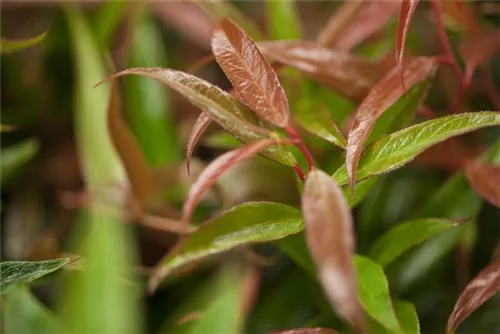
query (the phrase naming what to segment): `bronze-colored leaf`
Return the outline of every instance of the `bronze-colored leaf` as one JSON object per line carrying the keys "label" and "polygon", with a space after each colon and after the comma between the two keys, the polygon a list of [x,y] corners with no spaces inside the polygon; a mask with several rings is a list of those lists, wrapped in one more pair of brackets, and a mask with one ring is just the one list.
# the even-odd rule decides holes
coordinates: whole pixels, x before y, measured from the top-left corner
{"label": "bronze-colored leaf", "polygon": [[218,63],[226,75],[247,105],[262,119],[276,126],[284,127],[288,124],[289,118],[289,110],[288,101],[276,74],[269,63],[262,54],[253,40],[228,19],[222,19],[212,35],[212,50]]}
{"label": "bronze-colored leaf", "polygon": [[360,12],[370,4],[366,1],[345,1],[341,7],[332,15],[324,28],[319,34],[318,39],[317,38],[318,43],[327,47],[331,47],[335,45],[336,41],[341,37],[346,28],[350,26],[355,19],[359,12]]}
{"label": "bronze-colored leaf", "polygon": [[334,51],[324,47],[314,42],[296,41],[273,41],[269,42],[262,42],[258,45],[264,53],[279,62],[295,68],[319,82],[327,85],[342,95],[354,101],[361,101],[366,95],[369,89],[383,76],[384,70],[380,65],[374,62],[368,61],[363,58],[347,53]]}
{"label": "bronze-colored leaf", "polygon": [[194,149],[200,138],[203,133],[211,123],[212,121],[208,113],[206,112],[202,112],[197,119],[195,125],[194,125],[188,140],[187,148],[186,161],[186,167],[189,176],[190,173],[190,165],[192,156]]}
{"label": "bronze-colored leaf", "polygon": [[329,328],[318,327],[314,328],[298,328],[280,331],[273,332],[270,334],[336,334],[339,332]]}
{"label": "bronze-colored leaf", "polygon": [[469,183],[472,187],[479,195],[492,204],[500,208],[500,165],[494,165],[477,161],[474,161],[466,165],[466,173]]}
{"label": "bronze-colored leaf", "polygon": [[478,308],[492,297],[496,293],[500,291],[500,257],[496,257],[487,267],[477,274],[474,278],[465,288],[458,299],[452,312],[448,319],[447,328],[447,333],[452,333],[460,324],[465,319]]}
{"label": "bronze-colored leaf", "polygon": [[446,14],[454,20],[459,24],[465,27],[468,32],[473,32],[480,27],[480,23],[470,5],[468,2],[461,0],[447,0],[441,2],[441,7],[444,13]]}
{"label": "bronze-colored leaf", "polygon": [[[398,21],[396,40],[396,66],[400,68],[402,73],[404,64],[403,62],[404,56],[404,48],[410,24],[415,11],[418,5],[419,0],[402,0],[399,14]],[[401,78],[404,83],[404,77],[401,73]]]}
{"label": "bronze-colored leaf", "polygon": [[355,268],[353,262],[355,243],[353,228],[353,221],[350,210],[341,188],[329,175],[319,170],[313,170],[308,175],[304,187],[302,199],[302,209],[305,225],[306,238],[309,250],[315,263],[322,286],[332,306],[360,332],[364,326],[364,315],[358,300]]}
{"label": "bronze-colored leaf", "polygon": [[486,62],[500,52],[500,32],[497,30],[489,29],[481,29],[464,39],[459,46],[459,53],[465,64],[468,71],[473,71],[477,66]]}
{"label": "bronze-colored leaf", "polygon": [[[352,124],[349,132],[346,153],[346,163],[350,186],[352,190],[355,183],[355,174],[360,156],[364,145],[369,135],[376,120],[393,104],[404,95],[405,91],[401,84],[399,68],[395,67],[381,80],[372,88],[355,113],[355,118]],[[405,69],[402,75],[409,88],[421,81],[425,79],[435,71],[435,59],[424,57],[419,57],[411,60],[406,64]]]}

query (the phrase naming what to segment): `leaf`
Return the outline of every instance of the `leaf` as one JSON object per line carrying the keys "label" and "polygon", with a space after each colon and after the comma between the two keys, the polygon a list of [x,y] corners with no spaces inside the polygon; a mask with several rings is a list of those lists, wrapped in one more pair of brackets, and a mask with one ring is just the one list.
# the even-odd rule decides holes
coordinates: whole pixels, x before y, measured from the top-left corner
{"label": "leaf", "polygon": [[226,132],[216,132],[206,138],[203,142],[203,144],[209,147],[221,149],[233,149],[238,148],[242,146],[241,142],[236,139],[232,136]]}
{"label": "leaf", "polygon": [[381,266],[368,258],[357,255],[355,258],[355,264],[358,280],[358,292],[361,304],[368,314],[385,328],[392,332],[401,332],[401,328],[397,318],[390,298],[387,279]]}
{"label": "leaf", "polygon": [[475,32],[480,26],[479,20],[477,18],[469,3],[464,1],[458,0],[450,0],[446,1],[443,1],[441,5],[442,11],[454,20],[459,24],[464,26],[468,32]]}
{"label": "leaf", "polygon": [[6,148],[2,148],[1,153],[1,157],[0,161],[1,167],[1,181],[4,182],[11,176],[21,167],[24,165],[35,156],[39,149],[39,145],[38,140],[34,139],[27,139],[27,140]]}
{"label": "leaf", "polygon": [[465,170],[468,181],[472,188],[482,197],[492,204],[500,208],[500,165],[494,165],[475,161],[467,164]]}
{"label": "leaf", "polygon": [[204,131],[205,131],[212,122],[211,118],[207,112],[202,112],[197,119],[190,134],[187,146],[186,161],[186,166],[188,174],[190,174],[190,165],[194,149]]}
{"label": "leaf", "polygon": [[[250,111],[247,107],[227,93],[215,86],[205,81],[187,73],[169,69],[157,68],[133,68],[119,72],[105,80],[115,79],[125,75],[136,75],[148,77],[163,83],[184,96],[192,103],[204,111],[208,112],[213,120],[239,139],[244,142],[252,142],[261,139],[269,138],[267,132],[263,129],[253,124],[248,121]],[[269,147],[262,154],[270,159],[285,165],[293,167],[296,163],[295,159],[289,151],[279,147]]]}
{"label": "leaf", "polygon": [[469,72],[471,76],[478,65],[484,64],[500,52],[500,32],[497,30],[489,29],[480,29],[464,39],[459,46],[459,53],[465,64],[466,68],[466,72]]}
{"label": "leaf", "polygon": [[448,319],[447,328],[447,333],[451,333],[473,312],[487,301],[495,294],[500,291],[500,257],[497,257],[485,268],[474,277],[474,278],[465,288],[458,299],[452,312]]}
{"label": "leaf", "polygon": [[185,225],[188,223],[195,208],[205,191],[213,185],[221,175],[229,169],[242,161],[247,159],[253,156],[268,146],[279,144],[278,140],[272,139],[268,139],[245,145],[238,149],[226,153],[216,159],[208,165],[198,177],[191,187],[185,201],[183,209],[182,221]]}
{"label": "leaf", "polygon": [[350,207],[353,208],[357,206],[369,193],[378,180],[375,176],[374,178],[366,179],[359,182],[355,185],[355,190],[353,195],[347,186],[343,189],[344,195]]}
{"label": "leaf", "polygon": [[268,27],[270,36],[273,40],[286,39],[300,39],[301,34],[300,23],[297,15],[295,1],[291,0],[289,1],[266,1],[267,17]]}
{"label": "leaf", "polygon": [[[355,182],[355,175],[359,159],[365,143],[371,131],[376,120],[392,105],[400,98],[402,97],[405,91],[400,82],[399,72],[399,68],[394,68],[372,88],[357,110],[348,136],[346,154],[346,162],[349,178],[349,183],[352,190]],[[411,87],[417,83],[427,78],[435,69],[435,61],[430,58],[420,57],[409,61],[403,74],[405,82]]]}
{"label": "leaf", "polygon": [[407,222],[396,225],[383,235],[377,239],[371,248],[370,253],[370,258],[376,261],[385,268],[388,265],[404,252],[417,245],[423,242],[427,239],[443,231],[458,225],[456,221],[441,219],[431,219],[420,219]]}
{"label": "leaf", "polygon": [[2,328],[4,333],[11,334],[21,333],[26,334],[53,333],[62,333],[62,327],[55,315],[47,309],[31,294],[27,286],[20,284],[13,284],[2,298]]}
{"label": "leaf", "polygon": [[0,40],[0,46],[1,54],[13,53],[19,51],[23,50],[39,43],[45,38],[48,32],[46,31],[34,37],[26,39],[18,39],[20,40],[9,39],[1,37]]}
{"label": "leaf", "polygon": [[263,202],[249,202],[235,207],[219,216],[204,224],[168,255],[161,260],[149,283],[150,290],[154,289],[162,279],[172,271],[184,265],[234,248],[246,244],[274,241],[299,232],[304,228],[300,213],[297,209],[279,203]]}
{"label": "leaf", "polygon": [[0,291],[4,291],[7,287],[16,282],[25,283],[29,283],[37,279],[47,275],[63,267],[70,262],[70,258],[62,258],[43,261],[8,261],[0,262]]}
{"label": "leaf", "polygon": [[[474,113],[465,113],[443,117],[427,121],[404,129],[384,137],[369,146],[363,153],[360,158],[355,180],[360,180],[377,175],[388,172],[402,166],[410,161],[417,155],[426,149],[449,138],[479,129],[484,127],[500,125],[500,114],[495,112],[478,112]],[[348,183],[347,170],[344,164],[334,173],[333,177],[339,184],[344,185]]]}
{"label": "leaf", "polygon": [[415,307],[412,303],[406,301],[400,300],[396,300],[398,301],[393,301],[394,308],[398,319],[402,327],[404,333],[409,334],[420,334],[420,326],[418,316]]}
{"label": "leaf", "polygon": [[346,141],[343,135],[331,118],[331,117],[327,110],[321,109],[314,111],[303,108],[298,108],[294,115],[294,117],[298,124],[311,133],[336,145],[342,148],[346,147]]}
{"label": "leaf", "polygon": [[[405,72],[403,68],[405,66],[403,62],[404,60],[404,49],[410,24],[415,11],[419,3],[419,0],[402,0],[399,14],[398,21],[396,41],[396,68],[399,69],[401,73]],[[402,73],[401,75],[401,79],[404,84],[406,82],[405,77]]]}
{"label": "leaf", "polygon": [[354,238],[353,225],[351,213],[340,187],[324,172],[317,170],[313,170],[308,175],[304,187],[301,206],[304,218],[307,244],[317,269],[319,278],[331,304],[350,324],[361,331],[364,326],[364,316],[359,304],[356,289],[356,276],[352,260],[354,249]]}
{"label": "leaf", "polygon": [[272,334],[335,334],[339,332],[329,328],[317,327],[315,328],[298,328],[281,331],[272,332]]}
{"label": "leaf", "polygon": [[284,64],[295,68],[319,82],[329,86],[340,94],[354,101],[361,101],[368,91],[383,75],[383,70],[379,64],[368,61],[360,57],[346,53],[334,51],[324,47],[314,42],[296,41],[274,41],[270,42],[262,42],[258,44],[263,53]]}
{"label": "leaf", "polygon": [[364,1],[345,1],[335,12],[330,18],[324,28],[320,32],[317,39],[318,43],[326,47],[330,47],[335,46],[336,42],[344,32],[346,28],[350,26],[355,19],[358,14],[370,4]]}
{"label": "leaf", "polygon": [[289,121],[289,110],[288,101],[284,91],[280,84],[277,76],[272,67],[259,50],[254,41],[234,24],[230,21],[226,19],[222,19],[212,35],[212,50],[217,62],[242,98],[251,109],[262,119],[276,126],[285,127]]}

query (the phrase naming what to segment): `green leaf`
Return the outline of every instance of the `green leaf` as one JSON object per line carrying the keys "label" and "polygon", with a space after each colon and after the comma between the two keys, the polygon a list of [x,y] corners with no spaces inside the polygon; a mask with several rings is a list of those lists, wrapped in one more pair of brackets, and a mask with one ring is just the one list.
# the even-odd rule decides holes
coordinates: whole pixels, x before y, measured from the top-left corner
{"label": "green leaf", "polygon": [[351,208],[355,208],[369,193],[378,180],[378,176],[373,178],[367,179],[359,182],[355,185],[354,198],[352,193],[348,187],[344,187],[343,190],[344,195],[346,198],[348,203]]}
{"label": "green leaf", "polygon": [[10,261],[0,262],[0,290],[3,291],[11,284],[17,282],[28,283],[58,270],[70,262],[70,258],[59,258],[61,259],[56,259],[44,261]]}
{"label": "green leaf", "polygon": [[29,139],[17,144],[1,150],[1,158],[0,162],[1,166],[1,181],[7,180],[10,176],[14,174],[18,169],[32,159],[38,151],[39,147],[38,141],[34,139]]}
{"label": "green leaf", "polygon": [[100,7],[96,14],[95,18],[92,25],[93,31],[99,44],[100,45],[106,48],[111,48],[112,39],[113,35],[118,27],[127,7],[130,4],[125,1],[105,1]]}
{"label": "green leaf", "polygon": [[[158,167],[181,160],[177,135],[169,104],[169,95],[165,88],[159,83],[146,78],[133,76],[124,79],[124,105],[129,123],[138,140],[146,159],[152,167]],[[159,30],[145,7],[133,20],[133,39],[127,63],[127,67],[165,65],[167,56]]]}
{"label": "green leaf", "polygon": [[282,1],[271,0],[266,2],[267,8],[267,19],[270,37],[275,40],[282,39],[301,39],[301,33],[294,0]]}
{"label": "green leaf", "polygon": [[[495,112],[477,112],[475,113],[465,113],[447,116],[427,121],[404,129],[384,137],[367,147],[361,156],[356,174],[356,180],[361,180],[373,176],[388,172],[402,166],[412,160],[417,155],[426,149],[449,138],[479,129],[484,127],[500,125],[500,114]],[[343,185],[348,183],[347,171],[344,164],[334,173],[333,178],[339,183]]]}
{"label": "green leaf", "polygon": [[191,262],[198,260],[247,244],[273,241],[300,232],[304,227],[301,217],[300,211],[292,207],[282,204],[267,202],[249,202],[236,207],[203,225],[186,239],[177,249],[162,260],[158,267],[157,273],[151,279],[151,287],[155,287],[159,281],[173,270]]}
{"label": "green leaf", "polygon": [[403,329],[403,332],[407,334],[420,334],[420,328],[418,316],[415,307],[411,302],[401,300],[393,301],[394,308],[398,319]]}
{"label": "green leaf", "polygon": [[2,54],[7,53],[12,53],[23,50],[37,44],[43,40],[47,36],[47,31],[46,31],[34,37],[26,39],[15,40],[3,38],[4,37],[0,38],[0,49]]}
{"label": "green leaf", "polygon": [[385,267],[400,255],[409,249],[417,245],[431,237],[447,229],[457,226],[457,222],[443,219],[422,219],[399,224],[392,228],[377,240],[369,252],[370,258],[376,261],[381,265]]}
{"label": "green leaf", "polygon": [[239,141],[229,134],[225,132],[216,132],[205,139],[204,138],[203,143],[207,146],[214,148],[223,149],[234,149],[240,147],[241,147],[241,142]]}
{"label": "green leaf", "polygon": [[54,314],[45,308],[43,304],[38,301],[30,292],[28,286],[21,284],[13,284],[8,290],[2,298],[2,325],[3,333],[8,334],[26,334],[55,333],[62,332],[62,328]]}

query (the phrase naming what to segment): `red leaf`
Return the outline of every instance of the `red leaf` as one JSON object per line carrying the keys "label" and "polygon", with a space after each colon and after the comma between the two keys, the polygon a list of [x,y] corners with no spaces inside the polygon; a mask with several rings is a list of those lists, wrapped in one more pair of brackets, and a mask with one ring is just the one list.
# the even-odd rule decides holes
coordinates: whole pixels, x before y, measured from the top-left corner
{"label": "red leaf", "polygon": [[449,333],[456,329],[460,324],[465,319],[478,308],[492,297],[496,293],[500,290],[500,257],[497,257],[470,282],[465,288],[461,294],[451,314],[448,319],[447,328],[447,332]]}
{"label": "red leaf", "polygon": [[492,204],[500,208],[500,165],[491,165],[491,164],[474,161],[466,166],[466,173],[469,183],[478,194]]}
{"label": "red leaf", "polygon": [[226,153],[216,159],[209,165],[205,168],[191,187],[186,199],[183,210],[182,222],[187,225],[195,208],[205,191],[212,186],[223,173],[240,162],[253,156],[270,145],[289,143],[289,140],[268,139],[248,144],[238,149]]}
{"label": "red leaf", "polygon": [[330,176],[319,170],[313,170],[309,174],[305,182],[302,199],[302,209],[305,225],[306,238],[309,250],[315,263],[322,286],[332,306],[356,328],[362,332],[364,321],[364,314],[358,301],[357,294],[356,274],[353,263],[354,243],[353,222],[350,210],[342,190]]}
{"label": "red leaf", "polygon": [[481,64],[485,63],[497,54],[500,50],[500,34],[498,30],[492,30],[482,29],[464,39],[459,46],[459,52],[462,59],[463,59],[466,66],[466,71],[468,77],[466,80],[470,82],[471,77],[476,67]]}
{"label": "red leaf", "polygon": [[[348,136],[348,141],[346,151],[346,164],[349,177],[349,183],[352,190],[354,188],[355,180],[355,174],[360,156],[365,142],[369,135],[376,120],[393,104],[402,97],[405,91],[401,85],[399,68],[395,67],[381,80],[373,87],[358,108]],[[419,57],[411,60],[406,64],[403,77],[409,88],[428,77],[435,69],[435,59],[424,57]]]}
{"label": "red leaf", "polygon": [[337,334],[338,332],[332,329],[328,328],[316,327],[318,328],[299,328],[286,330],[282,331],[272,332],[272,334]]}
{"label": "red leaf", "polygon": [[368,91],[383,75],[383,68],[378,64],[347,53],[334,51],[324,47],[314,42],[292,41],[273,41],[271,42],[261,42],[259,45],[264,53],[282,63],[295,68],[310,76],[314,79],[329,86],[344,96],[355,101],[361,101]]}
{"label": "red leaf", "polygon": [[341,7],[333,14],[322,31],[320,33],[317,40],[319,44],[329,47],[334,46],[336,42],[342,35],[347,27],[349,27],[358,14],[362,10],[370,4],[368,2],[360,1],[345,1]]}
{"label": "red leaf", "polygon": [[187,148],[186,160],[186,164],[188,175],[190,174],[190,165],[192,156],[194,149],[200,138],[203,133],[211,123],[212,121],[208,113],[206,112],[202,112],[197,119],[189,137]]}
{"label": "red leaf", "polygon": [[218,63],[235,88],[249,107],[254,110],[256,114],[264,120],[276,126],[284,127],[289,122],[289,108],[287,99],[284,91],[280,84],[277,76],[269,63],[262,54],[253,40],[235,25],[227,19],[223,19],[212,35],[212,49]]}
{"label": "red leaf", "polygon": [[[403,73],[404,48],[406,40],[409,27],[414,13],[419,2],[419,0],[403,0],[401,3],[400,11],[398,19],[398,23],[396,41],[396,63]],[[404,84],[404,78],[401,74],[401,78]]]}

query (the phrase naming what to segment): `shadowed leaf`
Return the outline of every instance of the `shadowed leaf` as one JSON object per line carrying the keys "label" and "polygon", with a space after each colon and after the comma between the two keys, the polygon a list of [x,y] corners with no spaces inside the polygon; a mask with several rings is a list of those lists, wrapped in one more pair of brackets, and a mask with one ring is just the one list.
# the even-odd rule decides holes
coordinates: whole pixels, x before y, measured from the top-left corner
{"label": "shadowed leaf", "polygon": [[467,164],[465,169],[468,181],[472,188],[482,197],[492,204],[500,208],[500,165],[495,165],[479,162],[472,162]]}
{"label": "shadowed leaf", "polygon": [[[410,24],[415,11],[419,3],[419,0],[402,0],[401,3],[398,21],[396,41],[396,67],[402,72],[405,65],[403,62],[404,58],[404,49]],[[402,82],[405,83],[405,76],[402,74],[401,77]]]}
{"label": "shadowed leaf", "polygon": [[356,286],[356,273],[353,265],[354,239],[353,224],[350,209],[340,187],[324,172],[317,170],[313,170],[308,175],[304,187],[302,199],[302,210],[305,222],[306,238],[309,250],[315,263],[322,286],[332,306],[357,329],[362,331],[364,324],[364,316],[358,301]]}
{"label": "shadowed leaf", "polygon": [[0,291],[4,291],[9,285],[16,282],[27,283],[31,282],[39,278],[49,274],[61,268],[70,262],[70,258],[60,258],[51,260],[34,262],[30,261],[6,261],[0,263]]}
{"label": "shadowed leaf", "polygon": [[368,91],[383,75],[383,70],[379,64],[368,61],[360,57],[346,53],[333,51],[314,42],[296,41],[274,41],[270,42],[262,42],[258,45],[264,53],[279,62],[295,68],[319,82],[327,85],[342,95],[355,101],[361,101]]}
{"label": "shadowed leaf", "polygon": [[[443,117],[427,121],[398,131],[382,138],[368,147],[361,156],[356,174],[356,180],[359,181],[369,177],[388,172],[402,166],[412,160],[420,153],[426,149],[449,138],[486,127],[500,125],[500,114],[495,112],[478,112],[474,113],[465,113]],[[348,183],[348,179],[346,165],[343,165],[334,173],[333,177],[339,184],[343,185]]]}
{"label": "shadowed leaf", "polygon": [[314,110],[307,110],[304,108],[299,108],[293,115],[298,124],[311,133],[336,145],[344,149],[346,145],[346,140],[341,132],[333,121],[328,111],[324,109]]}
{"label": "shadowed leaf", "polygon": [[335,13],[331,16],[326,25],[320,32],[316,42],[327,47],[331,47],[335,45],[337,41],[342,35],[347,27],[349,27],[359,13],[368,6],[369,6],[369,2],[365,1],[345,1],[341,7],[335,11]]}
{"label": "shadowed leaf", "polygon": [[332,329],[328,328],[316,327],[318,328],[298,328],[280,331],[273,332],[270,334],[337,334],[338,332]]}
{"label": "shadowed leaf", "polygon": [[269,63],[264,57],[253,40],[229,20],[225,19],[220,21],[218,28],[214,32],[212,38],[212,50],[219,65],[247,105],[262,119],[274,125],[282,127],[288,124],[289,116],[289,110],[288,101],[276,74]]}
{"label": "shadowed leaf", "polygon": [[32,38],[16,40],[0,37],[0,46],[1,54],[13,53],[19,51],[23,50],[37,44],[45,38],[48,32],[44,32]]}
{"label": "shadowed leaf", "polygon": [[490,30],[482,29],[466,37],[459,45],[459,53],[465,64],[466,68],[466,73],[471,76],[478,65],[484,64],[500,52],[500,31],[491,29]]}
{"label": "shadowed leaf", "polygon": [[35,139],[29,139],[14,145],[6,148],[2,148],[1,152],[0,161],[1,172],[0,179],[2,182],[6,180],[13,174],[21,167],[34,157],[38,151],[39,147],[39,142]]}
{"label": "shadowed leaf", "polygon": [[[377,119],[392,105],[403,96],[405,91],[401,84],[398,68],[393,68],[376,86],[372,88],[357,110],[348,137],[346,157],[346,164],[348,168],[349,182],[352,190],[355,182],[355,175],[359,159],[365,143]],[[435,64],[434,60],[430,58],[420,57],[409,61],[403,74],[406,83],[410,87],[427,78],[435,69]]]}
{"label": "shadowed leaf", "polygon": [[481,26],[474,12],[471,7],[469,2],[464,1],[460,0],[448,0],[441,2],[441,7],[444,13],[449,16],[459,24],[464,26],[469,32],[473,32]]}
{"label": "shadowed leaf", "polygon": [[[106,79],[104,81],[127,75],[138,75],[151,78],[163,83],[181,94],[188,99],[195,105],[210,115],[210,117],[226,130],[244,142],[252,142],[257,140],[269,138],[267,132],[263,129],[249,122],[251,111],[243,104],[226,92],[211,84],[201,79],[189,74],[175,70],[160,68],[135,68],[122,71]],[[280,146],[267,148],[262,154],[268,158],[288,166],[294,166],[296,161],[292,154]]]}
{"label": "shadowed leaf", "polygon": [[211,123],[212,121],[208,113],[206,112],[202,112],[197,119],[190,134],[187,146],[186,161],[186,166],[188,174],[190,174],[190,165],[192,156],[194,149],[203,133]]}
{"label": "shadowed leaf", "polygon": [[472,313],[487,301],[495,294],[500,291],[500,257],[497,257],[485,268],[480,272],[474,278],[465,288],[458,299],[452,312],[448,319],[447,328],[447,333],[452,333],[460,324],[464,320]]}
{"label": "shadowed leaf", "polygon": [[301,231],[303,227],[300,211],[292,207],[277,203],[265,202],[249,202],[236,207],[204,224],[195,232],[189,236],[159,263],[155,273],[151,278],[149,285],[151,289],[155,288],[161,280],[173,270],[191,262],[232,249],[239,246],[247,244],[273,241]]}

